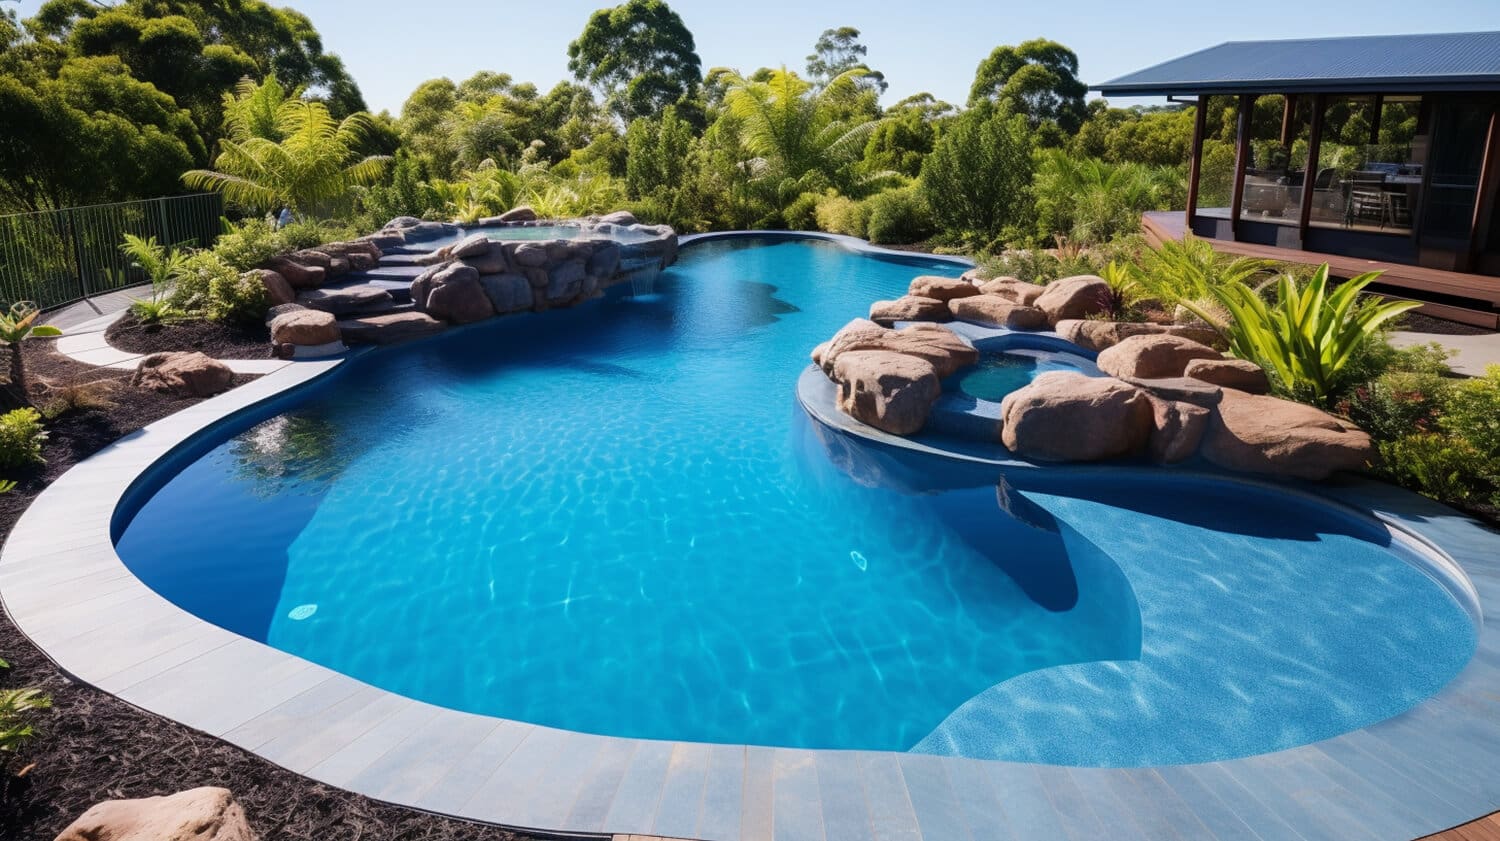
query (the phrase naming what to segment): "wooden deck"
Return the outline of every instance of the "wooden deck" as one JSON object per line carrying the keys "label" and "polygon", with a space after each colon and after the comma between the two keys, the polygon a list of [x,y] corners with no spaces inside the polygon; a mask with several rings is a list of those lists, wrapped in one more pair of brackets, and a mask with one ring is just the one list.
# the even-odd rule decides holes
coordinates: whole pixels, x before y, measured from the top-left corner
{"label": "wooden deck", "polygon": [[1427,836],[1419,841],[1500,841],[1500,813],[1495,813],[1485,817],[1446,831]]}
{"label": "wooden deck", "polygon": [[[1328,263],[1334,276],[1349,277],[1371,271],[1383,272],[1379,282],[1385,297],[1412,299],[1422,302],[1422,311],[1430,315],[1492,329],[1500,328],[1500,278],[1324,253],[1225,240],[1207,239],[1217,251],[1236,255],[1310,265]],[[1184,214],[1178,210],[1145,213],[1142,218],[1144,234],[1154,245],[1169,240],[1180,240],[1186,229]],[[1423,294],[1466,299],[1474,303],[1467,306],[1423,300]]]}

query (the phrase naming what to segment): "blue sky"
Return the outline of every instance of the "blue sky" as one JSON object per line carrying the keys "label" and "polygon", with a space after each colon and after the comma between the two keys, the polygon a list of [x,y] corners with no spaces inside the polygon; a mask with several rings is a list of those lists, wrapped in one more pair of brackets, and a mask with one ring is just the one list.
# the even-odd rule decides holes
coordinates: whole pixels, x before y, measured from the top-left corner
{"label": "blue sky", "polygon": [[[759,0],[735,4],[708,0],[669,0],[694,34],[704,68],[723,65],[746,71],[783,64],[798,70],[820,31],[849,24],[862,30],[870,66],[885,73],[890,85],[887,103],[923,90],[962,104],[977,64],[995,46],[1042,36],[1062,42],[1079,54],[1083,80],[1095,83],[1225,40],[1360,34],[1500,30],[1500,0],[1427,0],[1419,3],[1376,0],[1260,0],[1251,4],[1149,0],[1029,0],[1023,3],[974,0],[947,0],[933,5],[838,1]],[[325,46],[343,57],[373,110],[397,111],[410,91],[423,80],[443,76],[459,80],[483,68],[503,72],[546,88],[566,76],[566,48],[602,0],[360,0],[271,0],[308,13],[324,38]],[[21,15],[33,14],[41,0],[20,3]]]}

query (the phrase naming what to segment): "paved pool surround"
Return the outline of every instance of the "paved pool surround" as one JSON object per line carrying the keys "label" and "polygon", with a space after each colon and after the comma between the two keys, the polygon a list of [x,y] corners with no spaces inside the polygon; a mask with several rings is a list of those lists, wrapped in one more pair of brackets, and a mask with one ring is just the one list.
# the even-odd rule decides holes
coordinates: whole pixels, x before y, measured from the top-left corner
{"label": "paved pool surround", "polygon": [[[0,551],[0,598],[15,624],[69,674],[140,707],[224,739],[310,778],[397,804],[516,827],[585,834],[635,833],[711,839],[989,838],[1413,838],[1470,820],[1500,807],[1500,633],[1482,618],[1500,606],[1500,536],[1450,509],[1387,485],[1353,478],[1318,486],[1316,493],[1332,504],[1378,518],[1409,544],[1426,547],[1433,577],[1452,590],[1478,623],[1478,650],[1469,665],[1439,694],[1392,719],[1311,745],[1249,758],[1193,765],[1127,769],[1075,768],[902,753],[803,750],[612,738],[463,713],[401,697],[208,624],[161,598],[129,573],[113,549],[116,512],[152,486],[152,469],[225,423],[277,414],[325,377],[337,376],[344,359],[289,362],[266,376],[128,435],[58,478],[23,515]],[[986,460],[984,453],[948,451],[844,424],[828,428],[829,435],[857,438],[861,447],[918,449],[942,457]],[[820,420],[826,415],[803,390],[803,401]],[[821,237],[864,249],[856,239]]]}

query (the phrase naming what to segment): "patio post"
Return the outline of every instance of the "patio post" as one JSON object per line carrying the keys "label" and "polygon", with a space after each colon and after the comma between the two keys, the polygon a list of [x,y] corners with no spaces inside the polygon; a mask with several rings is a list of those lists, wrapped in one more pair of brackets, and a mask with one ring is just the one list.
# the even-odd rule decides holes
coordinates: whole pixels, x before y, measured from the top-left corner
{"label": "patio post", "polygon": [[1251,114],[1256,97],[1250,94],[1241,94],[1238,99],[1238,108],[1236,134],[1237,145],[1230,215],[1232,239],[1239,240],[1240,218],[1243,205],[1246,170],[1248,166],[1251,152],[1250,142]]}
{"label": "patio post", "polygon": [[1293,141],[1295,116],[1299,100],[1298,94],[1284,94],[1284,106],[1279,141],[1280,145],[1284,147],[1290,147]]}
{"label": "patio post", "polygon": [[1318,94],[1313,98],[1307,163],[1304,170],[1303,185],[1299,213],[1299,231],[1298,240],[1301,248],[1306,249],[1312,209],[1315,198],[1315,188],[1319,165],[1320,150],[1326,104],[1326,95]]}
{"label": "patio post", "polygon": [[1186,230],[1192,231],[1197,208],[1201,174],[1203,142],[1206,129],[1206,113],[1208,109],[1209,95],[1200,95],[1195,109],[1193,137],[1190,152],[1190,168],[1185,216]]}
{"label": "patio post", "polygon": [[1473,215],[1471,225],[1465,269],[1471,271],[1475,268],[1491,219],[1495,202],[1487,198],[1494,193],[1496,183],[1500,180],[1500,103],[1491,110],[1477,185]]}

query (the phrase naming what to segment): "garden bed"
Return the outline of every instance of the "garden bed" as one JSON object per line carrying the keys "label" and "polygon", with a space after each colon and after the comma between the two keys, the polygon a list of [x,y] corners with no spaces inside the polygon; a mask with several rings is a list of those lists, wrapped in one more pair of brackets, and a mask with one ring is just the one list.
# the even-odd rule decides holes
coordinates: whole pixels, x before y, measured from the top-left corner
{"label": "garden bed", "polygon": [[216,359],[270,359],[270,336],[265,324],[226,324],[199,319],[145,324],[129,311],[107,329],[105,336],[110,345],[120,350],[144,354],[171,351],[199,351]]}
{"label": "garden bed", "polygon": [[[145,712],[109,694],[73,682],[27,641],[8,618],[0,615],[0,654],[13,668],[0,671],[0,688],[38,687],[52,697],[53,708],[34,717],[39,735],[0,773],[0,837],[49,840],[96,802],[111,799],[163,795],[206,784],[231,790],[262,839],[419,841],[507,841],[525,837],[497,828],[396,807],[309,780],[215,738]],[[130,372],[84,366],[54,352],[50,341],[25,342],[25,357],[35,401],[44,406],[54,395],[44,384],[119,380],[109,409],[74,410],[47,422],[46,466],[18,479],[17,489],[0,497],[0,537],[6,536],[23,511],[45,486],[75,464],[119,437],[197,402],[129,388]],[[238,375],[236,386],[253,378]]]}

